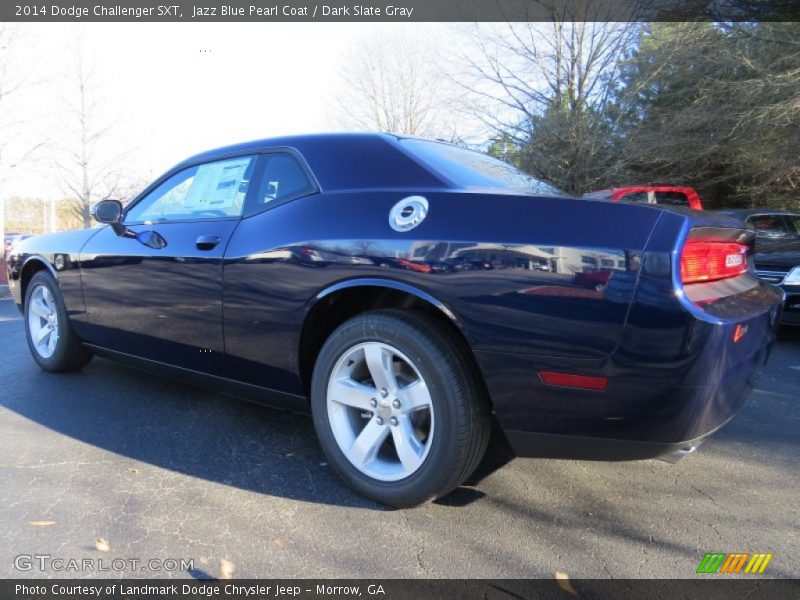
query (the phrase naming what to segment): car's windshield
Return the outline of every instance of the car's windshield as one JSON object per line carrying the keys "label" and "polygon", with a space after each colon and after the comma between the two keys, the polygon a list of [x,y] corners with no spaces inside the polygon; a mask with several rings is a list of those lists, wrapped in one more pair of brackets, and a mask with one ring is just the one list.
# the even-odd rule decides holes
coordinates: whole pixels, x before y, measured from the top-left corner
{"label": "car's windshield", "polygon": [[446,143],[419,139],[401,138],[400,142],[406,150],[458,186],[468,188],[493,188],[516,192],[540,195],[559,196],[566,194],[554,186],[526,174],[507,163],[485,154]]}

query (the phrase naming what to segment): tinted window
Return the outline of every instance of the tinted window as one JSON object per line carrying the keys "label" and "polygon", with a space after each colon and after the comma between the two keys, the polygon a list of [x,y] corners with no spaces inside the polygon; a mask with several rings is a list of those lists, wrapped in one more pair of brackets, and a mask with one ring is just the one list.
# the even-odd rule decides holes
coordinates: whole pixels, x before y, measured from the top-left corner
{"label": "tinted window", "polygon": [[619,198],[619,200],[627,202],[644,203],[649,203],[648,193],[643,191],[641,192],[633,192],[626,194]]}
{"label": "tinted window", "polygon": [[255,161],[254,157],[237,157],[237,158],[203,164],[183,170],[166,180],[130,209],[126,214],[125,221],[129,223],[140,222],[161,222],[197,219],[234,217],[241,215]]}
{"label": "tinted window", "polygon": [[690,205],[688,199],[685,194],[681,192],[667,191],[660,192],[656,190],[655,195],[656,203],[659,204],[689,207]]}
{"label": "tinted window", "polygon": [[254,206],[248,209],[248,213],[258,212],[268,205],[289,201],[315,192],[316,188],[300,163],[294,156],[288,153],[277,152],[262,155],[263,168],[258,190],[254,199]]}
{"label": "tinted window", "polygon": [[551,185],[523,173],[507,163],[484,154],[445,143],[413,139],[401,139],[400,144],[413,155],[458,186],[468,188],[496,188],[516,192],[543,195],[565,195],[562,191]]}
{"label": "tinted window", "polygon": [[747,219],[748,222],[753,225],[756,230],[758,235],[775,237],[780,236],[785,236],[789,234],[786,224],[780,215],[759,215]]}

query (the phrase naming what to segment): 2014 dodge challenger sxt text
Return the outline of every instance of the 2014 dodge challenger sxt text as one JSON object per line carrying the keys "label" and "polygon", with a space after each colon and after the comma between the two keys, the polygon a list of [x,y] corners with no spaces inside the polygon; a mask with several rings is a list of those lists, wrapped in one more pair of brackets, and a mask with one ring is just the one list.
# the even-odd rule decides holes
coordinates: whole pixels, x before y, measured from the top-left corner
{"label": "2014 dodge challenger sxt text", "polygon": [[517,454],[617,460],[680,455],[730,419],[748,395],[773,345],[782,292],[755,277],[752,262],[753,233],[736,220],[692,210],[572,199],[490,157],[445,143],[380,134],[332,134],[290,137],[247,143],[201,154],[171,169],[124,208],[112,199],[96,204],[93,215],[106,227],[30,238],[18,245],[9,260],[10,289],[24,313],[29,346],[36,362],[48,372],[81,369],[94,353],[286,409],[310,411],[322,447],[334,469],[361,494],[390,505],[411,506],[448,493],[470,476],[484,454],[494,418]]}

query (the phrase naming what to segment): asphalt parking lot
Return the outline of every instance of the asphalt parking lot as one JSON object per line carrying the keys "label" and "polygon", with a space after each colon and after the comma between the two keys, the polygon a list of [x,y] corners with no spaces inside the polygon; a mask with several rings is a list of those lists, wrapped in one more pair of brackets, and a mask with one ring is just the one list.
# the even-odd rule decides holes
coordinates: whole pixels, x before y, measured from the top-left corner
{"label": "asphalt parking lot", "polygon": [[126,559],[126,566],[113,575],[187,577],[178,571],[145,571],[129,565],[131,560],[191,558],[194,577],[409,577],[552,577],[557,570],[573,578],[692,577],[705,552],[774,552],[767,576],[800,577],[800,508],[800,330],[785,330],[760,384],[740,414],[693,456],[676,465],[655,461],[616,463],[518,459],[442,501],[411,510],[391,510],[361,498],[340,482],[324,461],[309,418],[287,414],[137,372],[97,358],[81,373],[55,376],[41,372],[29,356],[21,317],[10,300],[0,302],[0,577],[93,576],[91,571],[17,570],[15,557],[41,555],[64,559]]}

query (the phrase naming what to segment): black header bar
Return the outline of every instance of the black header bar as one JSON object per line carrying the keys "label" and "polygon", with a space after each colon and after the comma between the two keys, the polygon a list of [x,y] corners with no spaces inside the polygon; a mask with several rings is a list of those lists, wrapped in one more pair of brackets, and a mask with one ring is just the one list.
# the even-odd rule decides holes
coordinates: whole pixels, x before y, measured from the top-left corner
{"label": "black header bar", "polygon": [[795,0],[366,0],[230,0],[226,2],[203,0],[116,0],[101,2],[90,0],[1,0],[0,5],[0,22],[201,22],[206,21],[229,22],[524,22],[577,21],[800,21],[800,2]]}
{"label": "black header bar", "polygon": [[629,600],[666,600],[674,598],[706,600],[732,600],[745,597],[751,600],[772,600],[780,598],[797,598],[800,594],[800,582],[796,580],[773,580],[744,575],[736,580],[709,575],[700,579],[656,580],[562,580],[549,579],[527,580],[400,580],[396,579],[256,580],[156,580],[150,579],[122,580],[97,579],[45,580],[0,580],[0,599],[5,600],[190,600],[405,600],[538,599],[569,600],[575,598]]}

